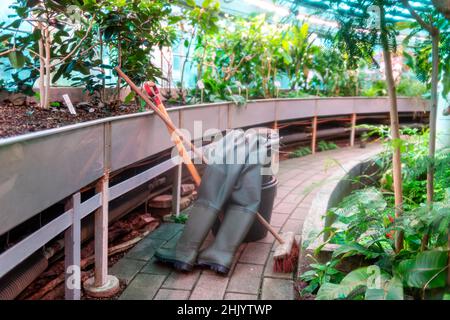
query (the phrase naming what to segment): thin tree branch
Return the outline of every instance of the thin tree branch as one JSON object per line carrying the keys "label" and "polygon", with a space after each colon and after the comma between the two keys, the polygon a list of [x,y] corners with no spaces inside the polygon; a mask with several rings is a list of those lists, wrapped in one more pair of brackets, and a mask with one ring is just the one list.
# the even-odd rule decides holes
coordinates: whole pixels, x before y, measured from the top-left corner
{"label": "thin tree branch", "polygon": [[84,41],[88,36],[93,26],[95,19],[95,15],[94,15],[84,36],[80,41],[69,54],[56,63],[52,64],[51,67],[53,68],[56,66],[61,64],[75,54],[76,50],[77,51]]}
{"label": "thin tree branch", "polygon": [[436,28],[431,24],[426,23],[420,16],[411,6],[408,0],[402,0],[402,3],[414,18],[421,26],[423,28],[426,30],[431,34],[429,35],[434,35],[438,32],[437,28]]}
{"label": "thin tree branch", "polygon": [[7,50],[0,53],[0,57],[6,55],[11,54],[9,53],[14,52],[16,51],[16,47],[15,46],[12,48]]}

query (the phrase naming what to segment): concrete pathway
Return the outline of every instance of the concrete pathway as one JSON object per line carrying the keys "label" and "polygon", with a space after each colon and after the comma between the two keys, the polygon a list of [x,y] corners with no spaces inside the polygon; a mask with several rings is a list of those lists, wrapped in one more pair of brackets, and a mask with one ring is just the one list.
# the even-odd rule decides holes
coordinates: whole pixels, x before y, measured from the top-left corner
{"label": "concrete pathway", "polygon": [[[166,223],[153,232],[130,251],[126,256],[113,266],[110,272],[129,284],[119,299],[136,299],[219,300],[233,299],[238,300],[274,299],[291,300],[295,298],[294,285],[294,274],[273,273],[272,254],[276,244],[273,237],[269,234],[261,241],[241,245],[232,268],[228,277],[218,275],[209,270],[196,269],[190,273],[177,272],[155,261],[153,256],[156,249],[161,246],[166,247],[174,246],[183,228],[183,224]],[[276,200],[271,221],[272,226],[281,232],[294,231],[299,241],[304,220],[321,183],[325,182],[339,164],[350,160],[367,158],[380,150],[380,145],[369,145],[366,149],[354,148],[344,148],[323,152],[300,158],[286,160],[281,162],[278,177],[279,182]],[[213,239],[211,234],[204,245]]]}

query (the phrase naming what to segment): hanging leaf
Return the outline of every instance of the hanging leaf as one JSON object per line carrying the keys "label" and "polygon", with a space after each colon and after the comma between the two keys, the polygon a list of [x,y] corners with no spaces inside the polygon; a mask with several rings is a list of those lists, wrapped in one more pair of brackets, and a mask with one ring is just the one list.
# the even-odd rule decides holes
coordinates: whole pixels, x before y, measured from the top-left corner
{"label": "hanging leaf", "polygon": [[135,97],[136,95],[134,91],[131,91],[126,97],[124,101],[127,104],[131,103]]}
{"label": "hanging leaf", "polygon": [[401,280],[397,277],[395,277],[390,280],[383,283],[382,288],[377,289],[373,288],[368,288],[365,295],[365,300],[404,300],[403,286]]}
{"label": "hanging leaf", "polygon": [[14,51],[9,53],[8,57],[12,67],[16,69],[18,69],[22,68],[25,64],[26,59],[22,52],[18,51]]}
{"label": "hanging leaf", "polygon": [[381,252],[375,252],[372,250],[368,249],[362,245],[358,243],[354,243],[346,244],[342,245],[337,249],[333,252],[333,258],[338,257],[343,254],[342,258],[352,256],[358,254],[365,256],[367,259],[371,259],[379,257],[383,253]]}

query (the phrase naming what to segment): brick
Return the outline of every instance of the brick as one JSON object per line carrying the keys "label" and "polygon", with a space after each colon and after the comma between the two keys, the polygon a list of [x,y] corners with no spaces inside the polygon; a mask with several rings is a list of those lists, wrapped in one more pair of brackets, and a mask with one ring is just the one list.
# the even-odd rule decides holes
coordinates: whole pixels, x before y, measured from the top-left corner
{"label": "brick", "polygon": [[172,195],[167,194],[163,194],[156,197],[151,200],[148,205],[149,205],[150,208],[171,208],[172,206]]}
{"label": "brick", "polygon": [[200,276],[198,281],[194,288],[190,297],[190,300],[222,300],[225,294],[225,292],[229,279],[228,277],[219,275],[209,270],[205,270]]}
{"label": "brick", "polygon": [[285,214],[289,214],[294,211],[295,207],[296,209],[296,204],[282,202],[275,207],[273,211],[277,213]]}
{"label": "brick", "polygon": [[295,233],[293,234],[301,234],[302,229],[303,225],[303,221],[302,220],[288,219],[284,226],[281,228],[281,232],[288,232],[290,231]]}
{"label": "brick", "polygon": [[129,284],[135,276],[142,268],[145,265],[145,261],[130,259],[124,258],[115,263],[114,265],[109,271],[110,274],[115,276],[127,284]]}
{"label": "brick", "polygon": [[187,273],[183,272],[173,271],[164,282],[162,287],[168,289],[173,289],[192,290],[200,274],[199,270],[194,270],[194,271]]}
{"label": "brick", "polygon": [[293,213],[292,213],[290,217],[291,219],[304,220],[308,214],[310,209],[310,206],[303,206],[295,209]]}
{"label": "brick", "polygon": [[143,273],[153,274],[160,275],[168,275],[172,272],[172,268],[169,265],[161,263],[162,262],[157,261],[157,259],[153,257],[141,270],[140,272]]}
{"label": "brick", "polygon": [[283,187],[295,187],[302,182],[300,181],[302,180],[298,180],[296,179],[291,177],[291,179],[285,181],[280,185]]}
{"label": "brick", "polygon": [[279,227],[283,226],[286,221],[289,217],[289,214],[282,214],[274,212],[270,220],[270,224],[275,227]]}
{"label": "brick", "polygon": [[153,299],[159,289],[165,278],[163,275],[138,274],[131,282],[129,286],[125,290],[122,294],[119,299],[122,300],[149,300]]}
{"label": "brick", "polygon": [[186,196],[191,194],[195,189],[195,185],[193,184],[182,184],[180,187],[181,196]]}
{"label": "brick", "polygon": [[165,240],[158,239],[154,239],[147,237],[141,241],[125,255],[128,258],[142,260],[149,261],[153,256],[156,250],[160,247],[165,243]]}
{"label": "brick", "polygon": [[291,187],[288,188],[280,186],[281,187],[277,187],[277,196],[279,197],[283,197],[287,195],[292,189]]}
{"label": "brick", "polygon": [[160,289],[154,299],[155,300],[187,300],[189,297],[190,291],[184,290],[161,289]]}
{"label": "brick", "polygon": [[270,252],[271,248],[271,244],[261,243],[253,242],[255,243],[249,243],[241,255],[239,259],[239,262],[248,263],[259,264],[264,265]]}
{"label": "brick", "polygon": [[[266,243],[272,244],[275,240],[275,239],[271,233],[269,232],[267,232],[267,234],[264,238],[257,241],[257,242]],[[278,231],[279,229],[278,227],[274,227],[275,231]]]}
{"label": "brick", "polygon": [[234,293],[226,293],[224,299],[225,300],[257,300],[257,295],[248,294]]}
{"label": "brick", "polygon": [[246,264],[238,263],[231,277],[228,285],[227,292],[243,293],[252,294],[258,294],[263,270],[263,266],[258,265]]}
{"label": "brick", "polygon": [[287,196],[283,198],[283,202],[288,203],[298,204],[303,198],[303,196],[294,194],[288,194]]}
{"label": "brick", "polygon": [[280,279],[264,278],[263,283],[261,296],[261,300],[294,300],[294,292],[293,281],[291,280]]}
{"label": "brick", "polygon": [[305,197],[308,193],[307,186],[308,185],[303,183],[299,185],[289,193],[293,194],[300,195],[298,196]]}

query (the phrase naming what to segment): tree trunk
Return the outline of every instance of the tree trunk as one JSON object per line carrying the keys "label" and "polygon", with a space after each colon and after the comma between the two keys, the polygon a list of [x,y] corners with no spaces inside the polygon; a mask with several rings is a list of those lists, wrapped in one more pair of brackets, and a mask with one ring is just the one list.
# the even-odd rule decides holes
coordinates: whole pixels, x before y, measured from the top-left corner
{"label": "tree trunk", "polygon": [[44,104],[46,92],[45,89],[45,62],[44,55],[45,57],[44,40],[44,32],[41,25],[39,23],[39,28],[41,32],[41,38],[38,43],[39,49],[39,57],[40,61],[39,70],[40,75],[39,82],[39,104],[41,108],[45,108]]}
{"label": "tree trunk", "polygon": [[49,27],[45,27],[44,32],[45,38],[44,36],[45,52],[45,98],[43,104],[43,108],[48,108],[50,103],[49,98],[50,89],[51,83],[51,41]]}
{"label": "tree trunk", "polygon": [[100,50],[100,60],[102,65],[101,70],[102,74],[103,74],[101,91],[100,94],[100,100],[103,102],[107,101],[106,100],[106,80],[105,78],[106,74],[105,69],[103,66],[103,59],[104,51],[103,36],[102,31],[99,27],[98,34]]}
{"label": "tree trunk", "polygon": [[[122,49],[121,40],[121,36],[119,36],[118,41],[118,67],[121,68],[122,68]],[[120,100],[121,81],[121,77],[118,73],[117,78],[117,83],[116,90],[117,100]]]}
{"label": "tree trunk", "polygon": [[438,92],[439,58],[439,33],[432,35],[432,78],[431,99],[430,120],[429,127],[430,125],[429,142],[429,157],[430,162],[428,167],[427,182],[427,201],[430,206],[433,201],[434,195],[434,164],[436,144],[436,126],[437,112],[438,96]]}
{"label": "tree trunk", "polygon": [[[395,216],[398,218],[402,213],[402,207],[403,203],[402,194],[401,156],[400,143],[399,119],[397,105],[396,88],[393,76],[392,68],[391,53],[389,49],[389,44],[386,29],[385,13],[383,5],[380,5],[381,39],[383,50],[383,54],[385,62],[385,72],[387,84],[390,106],[391,137],[393,142],[393,175],[394,185],[395,207]],[[395,249],[398,253],[403,247],[403,238],[404,236],[402,231],[397,231],[395,239]]]}

